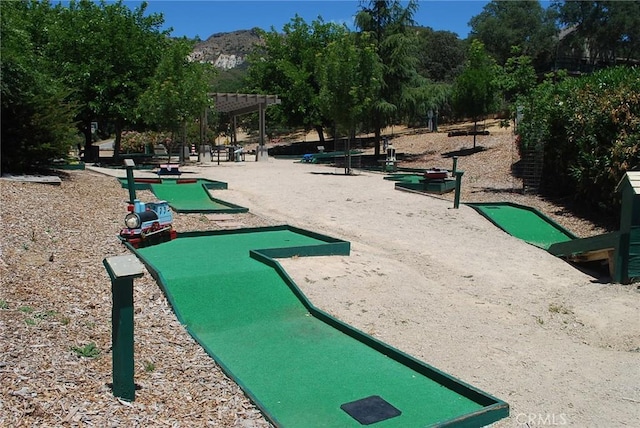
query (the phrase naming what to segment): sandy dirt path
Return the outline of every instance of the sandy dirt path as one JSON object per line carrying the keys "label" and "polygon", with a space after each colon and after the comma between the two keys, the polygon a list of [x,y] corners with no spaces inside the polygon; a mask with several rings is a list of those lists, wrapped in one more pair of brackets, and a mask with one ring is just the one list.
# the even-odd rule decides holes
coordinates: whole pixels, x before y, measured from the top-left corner
{"label": "sandy dirt path", "polygon": [[353,253],[348,257],[293,258],[281,262],[315,305],[372,336],[510,403],[512,417],[496,425],[500,427],[558,425],[581,426],[635,426],[640,415],[640,296],[635,285],[607,285],[548,253],[503,233],[466,205],[454,210],[450,201],[399,191],[380,174],[364,172],[346,177],[334,168],[271,158],[268,162],[246,162],[185,168],[202,177],[228,182],[230,189],[214,192],[214,196],[248,208],[256,215],[351,241]]}

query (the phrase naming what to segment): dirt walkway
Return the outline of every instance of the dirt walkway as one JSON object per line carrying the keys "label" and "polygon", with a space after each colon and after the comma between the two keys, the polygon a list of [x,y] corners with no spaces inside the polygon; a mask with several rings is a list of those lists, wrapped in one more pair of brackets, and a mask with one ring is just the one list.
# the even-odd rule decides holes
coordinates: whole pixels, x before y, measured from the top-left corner
{"label": "dirt walkway", "polygon": [[214,192],[214,196],[249,208],[252,214],[352,241],[352,256],[283,260],[284,267],[317,306],[371,335],[510,403],[513,416],[497,426],[569,425],[574,426],[633,426],[640,415],[640,296],[635,285],[604,285],[589,275],[539,249],[503,233],[466,205],[455,211],[450,201],[399,191],[379,173],[364,173],[354,176],[337,175],[335,168],[271,159],[267,162],[230,163],[190,168],[200,176],[229,183],[229,190]]}

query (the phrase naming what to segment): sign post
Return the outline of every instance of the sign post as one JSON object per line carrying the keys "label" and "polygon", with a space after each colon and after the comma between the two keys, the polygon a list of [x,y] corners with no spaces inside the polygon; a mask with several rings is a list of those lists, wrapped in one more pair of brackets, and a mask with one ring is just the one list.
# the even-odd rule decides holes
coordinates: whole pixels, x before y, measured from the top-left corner
{"label": "sign post", "polygon": [[113,395],[129,402],[135,400],[134,365],[134,318],[133,295],[133,280],[143,276],[143,265],[134,255],[125,255],[106,258],[103,263],[111,279],[113,300],[112,307],[112,327]]}

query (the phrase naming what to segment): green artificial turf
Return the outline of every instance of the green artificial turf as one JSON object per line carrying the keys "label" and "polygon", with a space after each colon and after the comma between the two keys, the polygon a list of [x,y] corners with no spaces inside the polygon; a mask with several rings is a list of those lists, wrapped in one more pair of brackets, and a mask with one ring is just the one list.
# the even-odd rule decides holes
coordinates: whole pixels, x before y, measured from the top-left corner
{"label": "green artificial turf", "polygon": [[[247,208],[242,207],[211,197],[208,190],[218,190],[227,188],[227,184],[222,182],[200,179],[190,182],[186,182],[176,179],[161,179],[159,183],[153,183],[149,181],[154,179],[137,179],[134,184],[136,190],[151,190],[158,199],[168,201],[173,210],[177,212],[190,213],[239,213],[248,212]],[[128,188],[128,180],[125,178],[118,179],[123,188]]]}
{"label": "green artificial turf", "polygon": [[546,250],[553,244],[570,240],[575,239],[575,236],[548,218],[532,208],[506,203],[491,203],[485,204],[479,203],[467,204],[471,206],[503,230],[513,236]]}
{"label": "green artificial turf", "polygon": [[421,174],[414,174],[400,173],[398,174],[392,174],[384,177],[385,180],[396,181],[403,183],[417,184],[422,182],[424,179],[424,174],[420,175]]}
{"label": "green artificial turf", "polygon": [[201,182],[191,183],[180,183],[175,180],[161,182],[163,184],[151,184],[151,190],[159,199],[168,201],[171,207],[178,212],[247,212],[246,208],[239,207],[211,197],[206,188]]}
{"label": "green artificial turf", "polygon": [[324,240],[288,229],[278,230],[267,229],[249,233],[225,233],[179,238],[172,241],[138,250],[139,254],[157,275],[179,319],[206,350],[241,386],[276,425],[292,427],[322,426],[333,427],[356,427],[361,425],[339,407],[343,404],[377,394],[402,412],[399,416],[376,423],[375,427],[423,427],[480,412],[484,425],[505,416],[506,406],[503,402],[496,418],[484,411],[485,406],[495,404],[495,399],[474,391],[477,396],[457,392],[443,385],[453,379],[446,375],[430,376],[380,352],[369,344],[315,317],[296,295],[287,276],[271,266],[249,256],[251,250],[325,245]]}

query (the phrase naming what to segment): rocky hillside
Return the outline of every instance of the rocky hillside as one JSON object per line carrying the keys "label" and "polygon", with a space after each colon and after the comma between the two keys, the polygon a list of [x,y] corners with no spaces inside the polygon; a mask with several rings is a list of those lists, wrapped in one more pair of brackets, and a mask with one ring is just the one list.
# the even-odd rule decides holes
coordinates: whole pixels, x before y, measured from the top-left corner
{"label": "rocky hillside", "polygon": [[206,40],[199,43],[195,46],[190,58],[194,61],[212,63],[215,67],[226,70],[242,67],[246,60],[247,55],[251,52],[253,46],[261,41],[258,32],[255,30],[242,30],[226,33],[220,33],[214,34]]}

